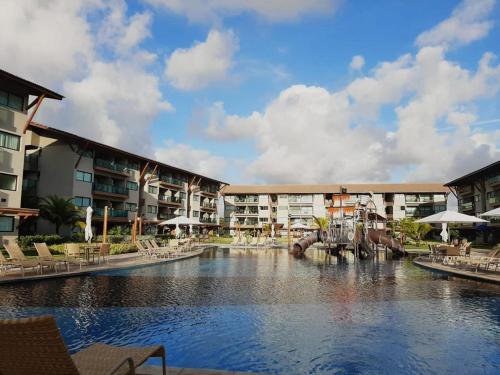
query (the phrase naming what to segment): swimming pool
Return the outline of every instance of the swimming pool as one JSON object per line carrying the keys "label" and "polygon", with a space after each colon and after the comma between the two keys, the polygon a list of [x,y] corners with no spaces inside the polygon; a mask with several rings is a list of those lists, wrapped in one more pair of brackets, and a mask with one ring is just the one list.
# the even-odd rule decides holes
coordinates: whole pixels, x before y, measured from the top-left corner
{"label": "swimming pool", "polygon": [[209,368],[285,374],[351,374],[355,373],[386,374],[448,373],[461,374],[498,374],[500,370],[500,287],[446,276],[418,268],[408,259],[398,260],[334,261],[328,265],[319,253],[309,252],[307,259],[295,259],[282,250],[242,250],[214,249],[200,257],[173,263],[140,268],[107,272],[89,276],[0,286],[0,318],[48,314],[56,316],[70,350],[76,351],[96,341],[122,345],[163,343],[167,349],[167,360],[169,366]]}

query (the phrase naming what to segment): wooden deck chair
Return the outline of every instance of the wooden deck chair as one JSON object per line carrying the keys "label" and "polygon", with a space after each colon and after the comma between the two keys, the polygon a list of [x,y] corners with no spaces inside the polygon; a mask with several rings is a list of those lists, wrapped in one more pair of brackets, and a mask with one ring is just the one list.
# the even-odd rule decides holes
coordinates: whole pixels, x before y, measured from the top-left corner
{"label": "wooden deck chair", "polygon": [[138,249],[138,254],[142,256],[152,257],[152,255],[148,248],[142,245],[141,241],[137,241],[139,240],[135,241],[135,244]]}
{"label": "wooden deck chair", "polygon": [[1,251],[0,252],[0,275],[3,271],[5,273],[10,269],[15,268],[19,268],[21,271],[23,276],[24,276],[24,269],[27,268],[35,268],[39,270],[40,266],[38,262],[34,260],[29,260],[23,261],[19,260],[15,260],[11,258],[9,259],[5,258],[5,257]]}
{"label": "wooden deck chair", "polygon": [[76,243],[66,243],[65,246],[66,258],[65,258],[69,263],[78,264],[80,269],[82,268],[82,264],[87,264],[86,258],[82,257],[82,255],[80,245]]}
{"label": "wooden deck chair", "polygon": [[10,243],[8,244],[4,244],[4,247],[9,255],[10,261],[14,263],[21,268],[22,276],[24,276],[25,270],[26,268],[37,269],[42,274],[42,268],[41,261],[37,259],[28,259],[24,254],[18,244],[14,243]]}
{"label": "wooden deck chair", "polygon": [[257,246],[259,238],[258,236],[256,237],[250,237],[252,238],[250,242],[249,241],[249,246]]}
{"label": "wooden deck chair", "polygon": [[166,354],[163,346],[135,347],[120,347],[99,343],[94,344],[73,355],[70,355],[53,316],[41,316],[28,318],[5,320],[0,320],[0,373],[12,375],[37,374],[66,375],[134,374],[135,369],[151,357],[161,357],[163,374],[166,375]]}
{"label": "wooden deck chair", "polygon": [[[66,267],[67,271],[69,271],[69,267],[70,263],[75,264],[79,264],[79,262],[70,258],[65,257],[65,258],[59,260],[59,259],[54,258],[49,249],[46,243],[34,243],[35,248],[38,254],[42,267],[45,265],[54,267],[54,269],[57,273],[57,266],[61,266]],[[47,264],[42,264],[45,262]]]}
{"label": "wooden deck chair", "polygon": [[99,248],[99,252],[97,253],[98,259],[98,263],[100,263],[100,258],[102,257],[104,263],[108,262],[107,261],[107,257],[109,257],[110,253],[110,244],[108,243],[101,243]]}

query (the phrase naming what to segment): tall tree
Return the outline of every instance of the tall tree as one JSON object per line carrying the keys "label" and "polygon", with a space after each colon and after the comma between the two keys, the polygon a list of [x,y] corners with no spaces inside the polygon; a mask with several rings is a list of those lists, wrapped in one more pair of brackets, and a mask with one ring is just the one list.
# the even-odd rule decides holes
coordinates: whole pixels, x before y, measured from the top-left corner
{"label": "tall tree", "polygon": [[56,234],[59,234],[61,225],[73,225],[81,216],[78,208],[72,203],[71,199],[66,199],[55,195],[51,195],[41,199],[39,204],[40,216],[45,219],[54,224],[56,228]]}

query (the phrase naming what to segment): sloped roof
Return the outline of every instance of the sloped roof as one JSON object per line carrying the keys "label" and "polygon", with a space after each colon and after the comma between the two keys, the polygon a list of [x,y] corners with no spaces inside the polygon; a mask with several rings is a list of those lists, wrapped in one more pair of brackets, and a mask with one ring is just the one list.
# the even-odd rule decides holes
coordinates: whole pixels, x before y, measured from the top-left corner
{"label": "sloped roof", "polygon": [[301,185],[297,184],[273,185],[228,185],[221,192],[226,195],[239,194],[312,194],[339,193],[341,188],[346,188],[348,193],[366,193],[370,192],[377,193],[446,193],[450,190],[441,183],[392,183],[388,184],[384,183],[373,183],[371,184],[308,184]]}
{"label": "sloped roof", "polygon": [[2,87],[12,87],[22,91],[27,94],[35,96],[39,96],[43,94],[48,98],[59,100],[61,100],[65,97],[53,91],[37,84],[22,78],[14,75],[4,70],[0,69],[0,83]]}

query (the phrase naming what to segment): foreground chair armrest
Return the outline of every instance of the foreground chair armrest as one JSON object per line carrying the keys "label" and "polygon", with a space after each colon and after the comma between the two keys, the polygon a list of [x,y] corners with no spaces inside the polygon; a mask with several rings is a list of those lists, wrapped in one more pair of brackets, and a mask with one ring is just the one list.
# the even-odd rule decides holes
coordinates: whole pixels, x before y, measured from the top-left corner
{"label": "foreground chair armrest", "polygon": [[123,374],[134,374],[136,368],[146,361],[150,357],[161,357],[163,374],[166,375],[166,354],[163,346],[141,347],[119,347],[98,343],[91,346],[71,356],[63,340],[54,318],[50,316],[37,317],[7,320],[0,320],[0,374],[18,375],[33,374],[72,375],[98,375]]}

